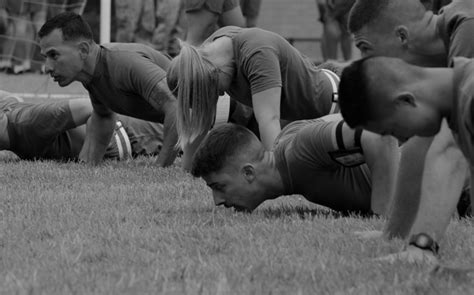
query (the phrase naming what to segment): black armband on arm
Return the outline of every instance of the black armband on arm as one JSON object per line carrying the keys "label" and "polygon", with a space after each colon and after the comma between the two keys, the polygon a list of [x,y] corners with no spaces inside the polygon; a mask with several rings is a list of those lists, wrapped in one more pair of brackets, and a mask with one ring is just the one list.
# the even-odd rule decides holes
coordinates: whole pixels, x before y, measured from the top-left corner
{"label": "black armband on arm", "polygon": [[356,129],[354,135],[354,147],[348,148],[345,147],[344,144],[342,132],[344,121],[340,121],[336,128],[336,139],[339,150],[328,152],[331,159],[338,163],[340,165],[347,167],[353,167],[361,165],[365,163],[365,159],[362,148],[361,143],[362,129]]}

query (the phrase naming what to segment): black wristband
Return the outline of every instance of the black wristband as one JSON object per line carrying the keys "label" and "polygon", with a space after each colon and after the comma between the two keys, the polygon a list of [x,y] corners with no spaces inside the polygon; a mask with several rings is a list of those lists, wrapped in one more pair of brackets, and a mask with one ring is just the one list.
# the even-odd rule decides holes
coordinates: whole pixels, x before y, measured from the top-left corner
{"label": "black wristband", "polygon": [[439,250],[439,246],[437,242],[430,236],[427,234],[423,233],[419,233],[411,236],[409,240],[409,245],[410,245],[414,246],[423,250],[428,250],[432,252],[433,252],[433,254],[437,255]]}

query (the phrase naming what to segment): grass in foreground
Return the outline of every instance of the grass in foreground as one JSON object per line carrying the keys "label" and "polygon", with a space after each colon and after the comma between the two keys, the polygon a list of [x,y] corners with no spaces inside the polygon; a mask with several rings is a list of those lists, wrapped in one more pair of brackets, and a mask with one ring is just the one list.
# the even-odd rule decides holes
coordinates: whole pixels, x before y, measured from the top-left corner
{"label": "grass in foreground", "polygon": [[[229,209],[213,207],[210,192],[202,182],[187,175],[177,166],[167,169],[153,168],[152,159],[140,159],[129,163],[111,162],[96,168],[74,163],[32,162],[1,162],[0,170],[0,294],[80,294],[97,293],[120,294],[411,294],[474,294],[474,283],[472,279],[447,275],[430,275],[430,266],[411,265],[400,262],[392,265],[374,261],[373,258],[397,251],[403,246],[401,241],[360,240],[352,236],[353,231],[382,228],[383,220],[376,218],[340,217],[294,196],[267,203],[252,214],[237,213]],[[473,266],[474,229],[471,221],[453,221],[443,242],[441,256],[448,265]]]}

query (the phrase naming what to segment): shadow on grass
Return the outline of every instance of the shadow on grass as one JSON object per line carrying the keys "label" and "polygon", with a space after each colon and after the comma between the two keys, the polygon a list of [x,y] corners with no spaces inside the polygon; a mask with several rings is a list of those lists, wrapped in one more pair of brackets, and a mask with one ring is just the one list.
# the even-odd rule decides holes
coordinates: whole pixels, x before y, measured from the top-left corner
{"label": "shadow on grass", "polygon": [[339,218],[345,218],[349,217],[360,218],[372,218],[377,216],[369,213],[355,212],[339,212],[328,209],[322,208],[313,208],[298,206],[282,206],[278,208],[266,208],[259,211],[264,217],[271,219],[286,217],[298,217],[302,219],[313,218],[332,218],[330,219]]}

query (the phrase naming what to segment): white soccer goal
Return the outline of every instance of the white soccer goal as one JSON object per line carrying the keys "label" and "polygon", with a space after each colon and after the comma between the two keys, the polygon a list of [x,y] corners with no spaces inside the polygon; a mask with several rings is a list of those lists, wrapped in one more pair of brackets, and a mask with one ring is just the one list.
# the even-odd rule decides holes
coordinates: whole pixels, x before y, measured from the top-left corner
{"label": "white soccer goal", "polygon": [[111,25],[111,0],[101,0],[100,22],[100,43],[109,43],[111,38],[110,39]]}

